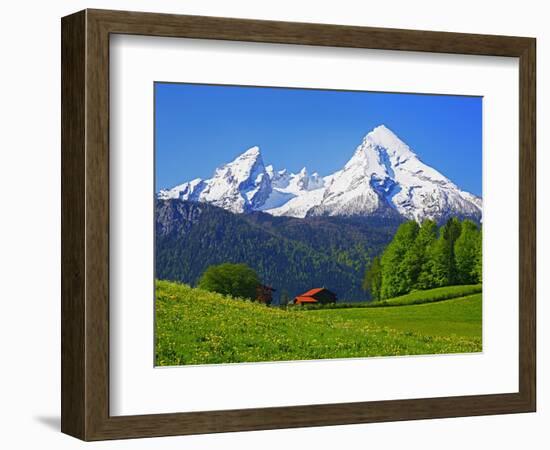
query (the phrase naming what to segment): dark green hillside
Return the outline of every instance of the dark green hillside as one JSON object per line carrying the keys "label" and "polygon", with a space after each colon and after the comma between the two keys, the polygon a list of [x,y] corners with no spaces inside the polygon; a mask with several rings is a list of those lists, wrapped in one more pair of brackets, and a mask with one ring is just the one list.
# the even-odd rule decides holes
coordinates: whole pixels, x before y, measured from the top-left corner
{"label": "dark green hillside", "polygon": [[158,200],[156,206],[156,278],[179,281],[195,285],[200,276],[209,266],[226,262],[247,264],[257,272],[264,283],[271,285],[277,289],[275,299],[284,290],[294,296],[313,287],[325,287],[337,293],[340,299],[349,301],[365,299],[365,293],[360,289],[365,268],[374,255],[379,254],[391,239],[399,223],[380,228],[364,221],[329,218],[313,218],[299,219],[284,217],[273,217],[267,214],[255,213],[250,215],[234,214],[212,205],[174,200]]}
{"label": "dark green hillside", "polygon": [[276,217],[268,214],[254,212],[245,217],[249,222],[257,224],[273,233],[286,238],[305,243],[312,248],[330,256],[334,260],[352,268],[357,271],[361,271],[390,241],[400,223],[402,223],[404,219],[388,218],[384,219],[355,217],[351,218],[339,217],[307,217],[303,219],[291,217]]}

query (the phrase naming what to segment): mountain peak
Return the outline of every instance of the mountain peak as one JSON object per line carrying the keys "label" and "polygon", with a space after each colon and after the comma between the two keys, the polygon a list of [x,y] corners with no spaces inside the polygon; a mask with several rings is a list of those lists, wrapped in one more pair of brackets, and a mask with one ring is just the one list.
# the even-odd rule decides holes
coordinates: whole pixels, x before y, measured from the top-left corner
{"label": "mountain peak", "polygon": [[395,133],[393,131],[383,124],[381,124],[372,129],[367,135],[367,136],[371,136],[373,138],[384,139],[399,139]]}
{"label": "mountain peak", "polygon": [[235,158],[233,162],[246,161],[254,161],[261,158],[261,154],[260,149],[258,146],[253,146],[245,151]]}
{"label": "mountain peak", "polygon": [[381,147],[390,151],[391,153],[396,154],[412,153],[408,145],[403,142],[393,131],[384,125],[382,124],[375,128],[365,136],[364,143],[370,143],[377,147]]}
{"label": "mountain peak", "polygon": [[394,132],[384,125],[379,125],[367,133],[351,158],[342,169],[321,178],[317,173],[309,174],[305,167],[297,173],[291,173],[286,170],[277,170],[271,165],[265,166],[258,146],[250,147],[230,162],[216,169],[213,177],[206,180],[197,179],[160,193],[158,198],[174,198],[210,203],[236,213],[263,211],[273,215],[286,215],[300,217],[321,215],[342,216],[377,216],[384,217],[398,214],[405,218],[420,222],[426,218],[442,220],[453,215],[481,220],[481,199],[461,190],[450,180],[433,168],[423,163],[420,159]]}
{"label": "mountain peak", "polygon": [[253,146],[241,154],[240,156],[256,156],[260,155],[260,150],[259,146]]}
{"label": "mountain peak", "polygon": [[245,151],[238,156],[231,162],[217,170],[217,173],[224,173],[228,170],[241,181],[245,178],[252,176],[252,174],[259,171],[262,172],[265,170],[263,160],[258,146],[254,146]]}

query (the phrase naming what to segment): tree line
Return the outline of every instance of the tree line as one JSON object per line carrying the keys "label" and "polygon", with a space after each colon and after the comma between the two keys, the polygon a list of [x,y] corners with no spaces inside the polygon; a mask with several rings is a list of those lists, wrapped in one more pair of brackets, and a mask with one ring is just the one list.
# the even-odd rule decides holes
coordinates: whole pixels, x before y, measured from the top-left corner
{"label": "tree line", "polygon": [[414,221],[405,222],[399,227],[390,243],[379,257],[374,258],[364,274],[363,289],[369,292],[372,300],[377,301],[405,294],[414,290],[421,290],[453,285],[482,283],[482,230],[471,220],[460,221],[456,218],[451,218],[440,228],[433,220],[426,220],[420,225]]}

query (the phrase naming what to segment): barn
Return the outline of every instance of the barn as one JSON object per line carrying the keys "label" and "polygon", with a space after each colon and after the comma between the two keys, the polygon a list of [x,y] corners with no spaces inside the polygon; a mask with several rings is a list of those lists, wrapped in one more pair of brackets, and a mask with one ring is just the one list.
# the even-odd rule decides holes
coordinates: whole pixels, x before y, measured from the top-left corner
{"label": "barn", "polygon": [[256,300],[269,306],[272,302],[272,293],[277,290],[270,286],[261,284],[257,287],[256,292]]}
{"label": "barn", "polygon": [[308,291],[296,297],[293,302],[297,305],[308,304],[313,304],[318,303],[323,304],[330,303],[334,303],[338,300],[336,294],[329,290],[323,287],[324,288],[315,288]]}

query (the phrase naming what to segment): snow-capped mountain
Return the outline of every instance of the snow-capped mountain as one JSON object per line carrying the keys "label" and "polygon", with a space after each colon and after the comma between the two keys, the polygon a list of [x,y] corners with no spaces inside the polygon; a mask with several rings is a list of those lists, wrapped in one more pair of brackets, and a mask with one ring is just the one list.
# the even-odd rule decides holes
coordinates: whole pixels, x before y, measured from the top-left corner
{"label": "snow-capped mountain", "polygon": [[258,209],[265,203],[272,191],[271,184],[271,179],[265,168],[259,147],[252,147],[240,155],[233,161],[216,169],[212,178],[207,180],[197,179],[184,183],[169,190],[160,191],[158,197],[162,199],[177,198],[184,200],[200,201],[210,203],[236,213],[240,213]]}
{"label": "snow-capped mountain", "polygon": [[480,221],[482,216],[482,202],[480,198],[461,190],[450,180],[433,168],[423,163],[411,149],[384,125],[380,125],[366,135],[351,158],[341,170],[324,177],[316,173],[309,174],[305,167],[298,173],[291,173],[286,170],[276,171],[272,165],[265,166],[259,148],[254,146],[229,163],[217,169],[210,180],[196,179],[167,190],[160,191],[158,197],[162,199],[177,198],[210,203],[236,213],[248,212],[258,210],[272,214],[298,217],[313,216],[370,216],[390,214],[396,212],[406,218],[420,222],[427,218],[441,221],[451,216],[467,217]]}
{"label": "snow-capped mountain", "polygon": [[[168,190],[161,190],[157,196],[161,199],[175,199],[197,201],[210,203],[235,213],[240,213],[258,210],[270,212],[276,211],[294,199],[301,198],[310,191],[317,191],[324,186],[324,180],[316,173],[309,175],[305,167],[296,175],[285,170],[275,171],[272,165],[265,166],[259,148],[255,146],[247,150],[233,161],[216,169],[213,177],[207,180],[198,178],[174,187]],[[284,214],[300,217],[304,217],[307,211],[302,214]],[[310,204],[313,206],[319,202]]]}

